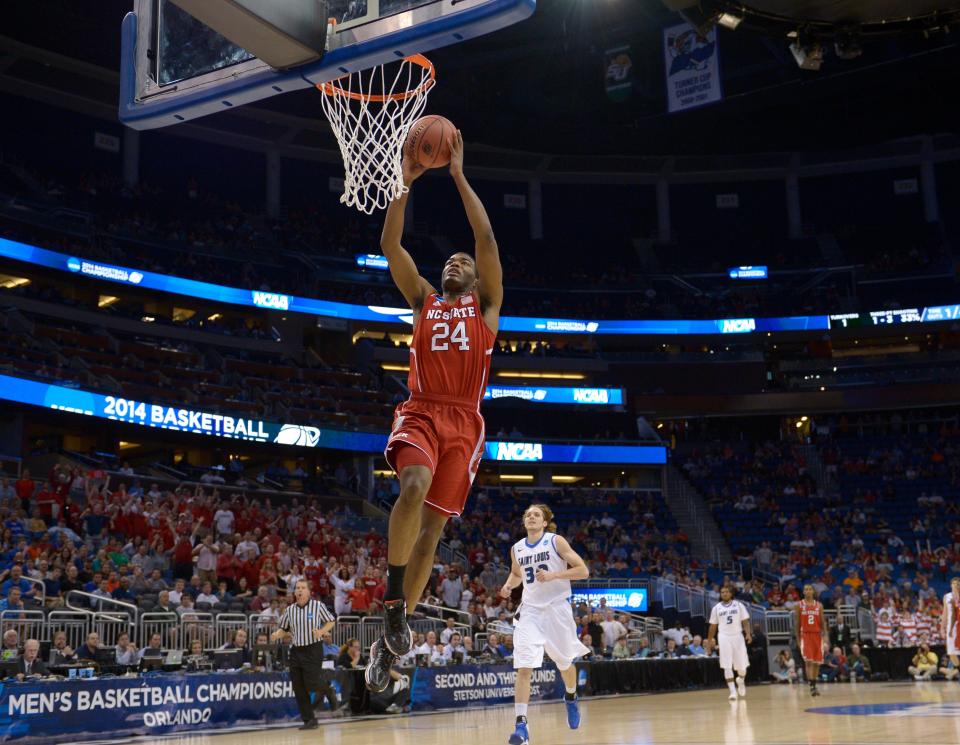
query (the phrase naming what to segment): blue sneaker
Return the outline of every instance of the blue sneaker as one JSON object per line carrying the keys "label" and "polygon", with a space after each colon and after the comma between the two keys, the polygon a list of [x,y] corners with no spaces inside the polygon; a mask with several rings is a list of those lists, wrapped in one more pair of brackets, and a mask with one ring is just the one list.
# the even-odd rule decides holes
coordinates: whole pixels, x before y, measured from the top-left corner
{"label": "blue sneaker", "polygon": [[579,699],[577,698],[573,700],[565,700],[568,724],[571,729],[576,729],[580,726],[581,717],[579,707]]}
{"label": "blue sneaker", "polygon": [[529,745],[529,734],[527,728],[527,724],[524,722],[520,722],[516,724],[515,732],[510,737],[508,741],[509,745]]}

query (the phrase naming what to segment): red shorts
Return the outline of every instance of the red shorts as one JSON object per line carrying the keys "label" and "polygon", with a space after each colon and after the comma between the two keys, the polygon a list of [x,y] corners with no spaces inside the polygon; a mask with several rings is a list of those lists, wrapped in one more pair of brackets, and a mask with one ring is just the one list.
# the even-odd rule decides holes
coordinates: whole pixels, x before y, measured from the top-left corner
{"label": "red shorts", "polygon": [[824,659],[823,650],[823,636],[819,633],[801,633],[800,638],[800,652],[804,662],[822,664]]}
{"label": "red shorts", "polygon": [[394,423],[384,454],[389,465],[396,471],[396,452],[404,445],[417,448],[424,454],[433,475],[432,483],[425,500],[426,505],[445,515],[461,515],[483,454],[485,428],[483,419],[475,402],[416,394],[413,398],[399,405],[395,412]]}

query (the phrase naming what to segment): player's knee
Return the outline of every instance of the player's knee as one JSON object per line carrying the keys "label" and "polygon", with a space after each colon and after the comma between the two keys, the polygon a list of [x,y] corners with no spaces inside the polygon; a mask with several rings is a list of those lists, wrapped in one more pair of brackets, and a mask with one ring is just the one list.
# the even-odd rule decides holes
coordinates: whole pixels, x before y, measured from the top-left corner
{"label": "player's knee", "polygon": [[401,482],[401,491],[399,497],[400,500],[422,504],[429,490],[431,482],[431,475],[427,469],[407,469],[403,472]]}

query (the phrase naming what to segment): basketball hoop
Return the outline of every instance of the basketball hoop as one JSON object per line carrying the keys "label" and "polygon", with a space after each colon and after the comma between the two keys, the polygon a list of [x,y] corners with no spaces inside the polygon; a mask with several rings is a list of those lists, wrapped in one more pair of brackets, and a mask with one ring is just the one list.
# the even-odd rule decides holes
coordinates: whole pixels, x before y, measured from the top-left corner
{"label": "basketball hoop", "polygon": [[329,82],[317,84],[317,88],[324,94],[323,108],[339,144],[345,167],[344,190],[340,202],[369,214],[385,207],[408,190],[403,182],[402,165],[402,148],[411,124],[421,116],[429,92],[435,84],[435,71],[432,63],[422,55],[414,55],[402,59],[396,72],[391,79],[384,64],[349,74]]}

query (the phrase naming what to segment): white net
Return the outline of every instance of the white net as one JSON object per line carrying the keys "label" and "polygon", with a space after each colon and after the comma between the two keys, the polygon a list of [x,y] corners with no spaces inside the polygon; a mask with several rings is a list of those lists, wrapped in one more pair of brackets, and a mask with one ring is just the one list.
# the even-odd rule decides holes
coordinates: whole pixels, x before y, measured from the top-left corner
{"label": "white net", "polygon": [[429,92],[435,83],[433,66],[426,58],[418,55],[402,59],[392,77],[384,65],[350,74],[334,81],[316,86],[323,92],[323,108],[338,141],[345,167],[344,190],[340,202],[369,214],[386,206],[407,191],[402,178],[402,147],[411,125],[423,112]]}

